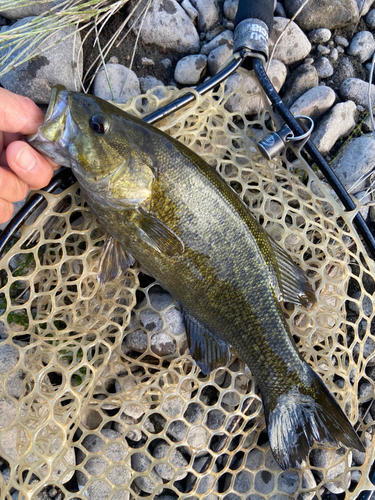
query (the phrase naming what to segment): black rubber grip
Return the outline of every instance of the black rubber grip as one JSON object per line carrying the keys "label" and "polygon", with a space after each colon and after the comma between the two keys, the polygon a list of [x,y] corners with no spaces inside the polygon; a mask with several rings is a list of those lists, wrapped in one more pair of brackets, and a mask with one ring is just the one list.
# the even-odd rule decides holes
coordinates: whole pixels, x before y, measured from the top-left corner
{"label": "black rubber grip", "polygon": [[235,28],[242,21],[246,19],[258,19],[264,22],[267,26],[270,32],[271,32],[273,24],[274,0],[239,0],[239,3],[237,13],[234,24]]}

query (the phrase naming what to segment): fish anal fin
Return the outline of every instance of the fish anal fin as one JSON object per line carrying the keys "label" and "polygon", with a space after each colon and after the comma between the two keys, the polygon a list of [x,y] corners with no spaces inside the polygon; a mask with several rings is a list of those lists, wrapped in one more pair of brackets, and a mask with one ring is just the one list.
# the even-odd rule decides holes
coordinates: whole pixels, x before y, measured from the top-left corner
{"label": "fish anal fin", "polygon": [[124,272],[135,263],[135,260],[129,252],[125,251],[119,242],[115,238],[108,234],[106,240],[103,246],[99,261],[97,277],[99,283],[102,285],[114,280],[120,272]]}
{"label": "fish anal fin", "polygon": [[229,345],[224,341],[204,328],[199,322],[184,312],[183,314],[187,335],[188,342],[191,355],[201,370],[204,375],[208,375],[213,370],[219,367],[225,366],[229,362],[230,354]]}
{"label": "fish anal fin", "polygon": [[274,287],[277,298],[284,301],[289,302],[306,307],[316,302],[315,294],[307,277],[304,271],[293,262],[290,257],[275,241],[271,239],[271,244],[274,251],[276,259],[278,263],[278,272],[272,267],[271,272],[275,274],[279,286]]}
{"label": "fish anal fin", "polygon": [[156,217],[141,208],[138,210],[137,221],[139,225],[137,233],[139,237],[153,248],[163,254],[169,256],[174,256],[181,255],[184,251],[184,244],[180,238],[165,224]]}

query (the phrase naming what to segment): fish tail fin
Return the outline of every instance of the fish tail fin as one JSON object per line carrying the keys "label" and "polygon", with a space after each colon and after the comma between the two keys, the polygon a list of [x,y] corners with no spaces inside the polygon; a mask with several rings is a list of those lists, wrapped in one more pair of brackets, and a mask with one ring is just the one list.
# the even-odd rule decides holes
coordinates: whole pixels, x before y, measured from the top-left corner
{"label": "fish tail fin", "polygon": [[[272,394],[270,398],[265,398],[264,407],[269,439],[271,450],[276,461],[283,470],[300,465],[307,458],[310,448],[314,442],[354,448],[363,452],[364,447],[348,419],[321,379],[306,365],[308,371],[309,389],[301,392],[297,386],[287,393],[279,395]],[[303,385],[305,389],[307,384],[300,384]]]}

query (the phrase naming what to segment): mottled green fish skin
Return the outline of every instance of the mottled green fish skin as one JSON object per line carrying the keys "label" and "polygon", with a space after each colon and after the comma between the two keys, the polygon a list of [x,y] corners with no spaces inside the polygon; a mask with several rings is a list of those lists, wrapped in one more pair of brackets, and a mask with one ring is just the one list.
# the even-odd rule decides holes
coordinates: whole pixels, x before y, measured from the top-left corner
{"label": "mottled green fish skin", "polygon": [[[297,350],[281,309],[274,284],[275,274],[280,280],[279,265],[269,238],[243,202],[214,169],[184,145],[163,133],[100,99],[69,92],[69,106],[72,116],[80,131],[69,145],[69,154],[80,164],[80,168],[73,168],[92,209],[108,232],[153,276],[174,296],[187,314],[198,320],[205,329],[232,345],[247,364],[257,379],[264,404],[271,447],[277,461],[283,469],[293,466],[305,459],[314,440],[364,449],[345,416],[321,381],[307,365]],[[150,246],[139,234],[139,206],[154,216],[178,236],[184,245],[184,253],[175,255],[167,255]],[[108,132],[102,135],[95,134],[88,125],[90,114],[101,111],[109,121]],[[143,191],[134,207],[125,202],[121,208],[121,192],[125,197],[130,188],[136,191],[137,177],[142,172]],[[132,170],[126,178],[116,174],[116,181],[109,191],[105,184],[106,176],[118,169],[125,157]],[[301,400],[312,414],[319,407],[319,415],[312,424],[298,406]],[[48,137],[48,122],[41,131]],[[149,172],[154,179],[148,184]]]}

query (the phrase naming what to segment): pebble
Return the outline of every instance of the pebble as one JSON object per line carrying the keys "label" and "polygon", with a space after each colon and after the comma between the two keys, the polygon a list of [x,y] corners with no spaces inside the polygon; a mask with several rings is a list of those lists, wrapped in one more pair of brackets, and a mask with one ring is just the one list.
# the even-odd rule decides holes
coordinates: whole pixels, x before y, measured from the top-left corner
{"label": "pebble", "polygon": [[223,7],[224,16],[231,21],[234,22],[236,14],[237,14],[239,0],[225,0]]}
{"label": "pebble", "polygon": [[7,344],[0,345],[0,373],[4,374],[14,368],[17,364],[19,360],[20,355],[18,349],[11,345]]}
{"label": "pebble", "polygon": [[139,317],[142,326],[148,330],[149,332],[162,329],[163,327],[163,322],[162,318],[157,312],[152,309],[145,309],[140,312]]}
{"label": "pebble", "polygon": [[167,436],[172,440],[175,442],[178,442],[183,441],[186,435],[188,430],[188,426],[181,420],[175,420],[170,423],[166,432]]}
{"label": "pebble", "polygon": [[330,54],[331,50],[329,47],[322,45],[318,45],[316,49],[319,54],[323,56]]}
{"label": "pebble", "polygon": [[[346,460],[342,458],[346,455],[346,450],[342,448],[333,451],[333,453],[330,451],[322,449],[314,449],[310,454],[310,461],[313,466],[320,468],[327,468],[326,475],[327,479],[336,479],[337,477],[342,475],[346,468]],[[345,484],[342,484],[343,479],[325,483],[325,487],[332,493],[337,494],[343,493],[350,483],[350,471],[348,471],[344,478]],[[350,451],[348,455],[348,463],[352,464],[352,452]],[[315,470],[316,474],[323,480],[323,474],[320,470]],[[340,462],[336,465],[332,466],[332,463]]]}
{"label": "pebble", "polygon": [[309,40],[313,43],[318,44],[325,43],[329,41],[331,39],[332,33],[329,29],[324,28],[320,28],[309,32],[308,35]]}
{"label": "pebble", "polygon": [[246,467],[250,470],[255,470],[259,468],[263,461],[263,453],[260,449],[254,448],[248,452],[246,460]]}
{"label": "pebble", "polygon": [[330,60],[334,62],[338,61],[339,53],[337,48],[333,48],[329,56]]}
{"label": "pebble", "polygon": [[[144,19],[140,36],[141,41],[146,45],[153,45],[161,48],[165,52],[169,50],[177,52],[181,54],[189,54],[198,52],[200,48],[199,36],[193,22],[185,11],[176,0],[153,0]],[[140,28],[140,21],[132,27],[136,35]]]}
{"label": "pebble", "polygon": [[154,66],[155,64],[154,60],[146,57],[142,57],[141,60],[142,67],[143,66]]}
{"label": "pebble", "polygon": [[185,333],[185,327],[183,317],[181,311],[176,308],[177,307],[173,307],[165,312],[165,319],[168,330],[174,335],[180,335]]}
{"label": "pebble", "polygon": [[[38,43],[38,50],[51,46],[41,54],[33,57],[28,61],[16,67],[1,77],[0,82],[5,88],[15,93],[29,97],[39,104],[47,104],[50,99],[51,87],[56,84],[64,85],[69,90],[76,90],[79,86],[79,80],[82,76],[83,68],[82,56],[78,59],[79,47],[81,43],[80,33],[76,31],[75,25],[48,35],[47,40]],[[23,46],[15,50],[12,46],[1,51],[2,56],[13,51],[8,61],[13,61],[23,53],[22,58],[28,56],[34,51],[34,47],[27,49]],[[27,17],[13,23],[12,29],[21,28],[34,17]],[[70,35],[74,32],[76,33],[75,37]]]}
{"label": "pebble", "polygon": [[[372,301],[367,295],[363,295],[363,297],[362,298],[362,294],[359,290],[358,292],[353,293],[353,298],[359,301],[361,306],[361,311],[365,316],[370,317],[372,314],[373,310],[373,306]],[[357,303],[349,300],[348,305],[349,309],[350,309],[357,314],[359,314],[359,308]],[[374,351],[375,348],[375,341],[370,344],[372,347]],[[367,339],[368,341],[372,339]]]}
{"label": "pebble", "polygon": [[148,346],[148,335],[144,331],[140,329],[125,335],[123,343],[123,347],[128,351],[144,352]]}
{"label": "pebble", "polygon": [[340,179],[346,189],[351,189],[356,182],[355,190],[351,190],[351,194],[355,194],[363,190],[366,186],[366,182],[364,181],[357,183],[357,180],[373,169],[373,160],[375,156],[375,142],[371,133],[355,138],[351,139],[344,150],[335,158],[332,164],[332,167]]}
{"label": "pebble", "polygon": [[[304,59],[311,52],[311,43],[307,37],[295,22],[292,22],[288,27],[284,35],[281,39],[277,46],[273,57],[287,65],[293,64]],[[275,17],[273,27],[270,38],[270,52],[273,50],[274,44],[286,27],[290,20],[282,17]]]}
{"label": "pebble", "polygon": [[319,120],[323,115],[327,111],[333,106],[337,97],[334,91],[330,87],[324,86],[318,86],[309,90],[296,100],[290,110],[293,115],[306,115],[310,117],[315,121]]}
{"label": "pebble", "polygon": [[[174,448],[171,453],[168,462],[174,465],[178,470],[184,469],[188,466],[188,462],[177,448]],[[175,469],[167,464],[160,463],[155,466],[155,470],[159,475],[159,476],[168,481],[172,479],[175,473]],[[170,449],[170,445],[166,443],[159,443],[155,448],[152,454],[154,458],[158,459],[162,459],[166,456]],[[187,476],[188,472],[180,472],[175,478],[174,480],[179,480],[183,479]]]}
{"label": "pebble", "polygon": [[[161,483],[163,482],[161,477],[160,477],[153,468],[150,473],[149,470],[152,464],[150,458],[142,453],[138,452],[131,455],[131,466],[134,471],[139,472],[144,472],[148,471],[147,474]],[[134,479],[134,483],[143,491],[147,493],[152,493],[156,486],[154,482],[148,477],[144,476],[139,476]]]}
{"label": "pebble", "polygon": [[[331,30],[349,25],[358,21],[358,7],[355,0],[320,0],[317,2],[308,2],[297,17],[296,21],[303,30],[308,31],[322,28],[326,28]],[[301,0],[288,0],[285,4],[285,8],[287,13],[290,18],[294,16],[302,4]]]}
{"label": "pebble", "polygon": [[258,471],[255,475],[254,484],[254,489],[260,493],[263,494],[268,494],[273,490],[275,481],[275,477],[272,473],[267,470],[260,470],[262,471]]}
{"label": "pebble", "polygon": [[355,57],[362,63],[366,62],[371,58],[374,53],[375,49],[375,41],[373,36],[371,32],[367,31],[361,31],[354,36],[348,48],[347,53]]}
{"label": "pebble", "polygon": [[286,106],[289,107],[301,96],[309,90],[319,85],[319,79],[316,68],[310,64],[305,63],[297,68],[289,75],[288,79],[285,84],[284,89],[283,100]]}
{"label": "pebble", "polygon": [[134,72],[128,68],[120,64],[110,63],[112,64],[106,64],[106,69],[113,93],[113,97],[109,86],[106,73],[103,68],[98,72],[94,80],[93,91],[94,95],[106,100],[114,100],[119,103],[123,103],[127,102],[129,98],[140,94],[140,86],[138,78]]}
{"label": "pebble", "polygon": [[224,44],[211,51],[208,56],[208,69],[211,76],[214,76],[226,62],[231,56],[233,54],[232,47],[226,44]]}
{"label": "pebble", "polygon": [[283,5],[281,2],[276,2],[276,6],[274,14],[276,16],[284,17],[287,18],[287,15]]}
{"label": "pebble", "polygon": [[[150,75],[151,76],[144,77],[140,77],[139,80],[141,93],[145,93],[157,86],[164,86],[163,82],[155,77]],[[156,89],[153,93],[154,95],[160,99],[162,99],[164,95],[163,90],[161,89]]]}
{"label": "pebble", "polygon": [[183,8],[188,15],[189,17],[192,21],[194,24],[194,22],[198,16],[198,12],[196,8],[193,6],[189,0],[183,0],[181,3],[182,8]]}
{"label": "pebble", "polygon": [[230,30],[226,30],[222,32],[208,43],[202,46],[201,51],[202,54],[207,55],[213,50],[217,48],[222,45],[227,45],[232,48],[233,48],[233,32]]}
{"label": "pebble", "polygon": [[168,334],[163,332],[159,332],[151,337],[151,349],[156,355],[161,357],[171,355],[176,353],[176,344],[173,338]]}
{"label": "pebble", "polygon": [[[368,107],[368,88],[369,84],[361,79],[355,78],[347,78],[341,85],[339,90],[340,96],[343,101],[352,100],[358,105],[360,105],[366,108]],[[371,84],[371,97],[373,104],[375,101],[375,85]]]}
{"label": "pebble", "polygon": [[319,78],[323,79],[328,78],[332,76],[334,72],[334,70],[329,60],[325,57],[321,57],[315,61],[314,66],[316,68]]}
{"label": "pebble", "polygon": [[292,472],[284,472],[279,475],[278,480],[278,490],[282,492],[286,493],[292,496],[295,492],[297,489],[299,485],[299,477],[298,473]]}
{"label": "pebble", "polygon": [[207,56],[203,54],[196,54],[194,55],[190,55],[185,57],[178,62],[175,69],[174,77],[177,83],[184,85],[196,85],[204,75],[207,65]]}
{"label": "pebble", "polygon": [[345,38],[342,36],[335,36],[334,40],[336,44],[345,48],[347,48],[349,45],[349,41]]}
{"label": "pebble", "polygon": [[312,134],[312,140],[322,154],[327,154],[339,138],[346,137],[354,129],[356,125],[357,107],[353,101],[348,101],[344,103],[338,103],[333,108],[323,119],[319,125],[317,130]]}
{"label": "pebble", "polygon": [[163,67],[165,69],[169,69],[172,65],[172,61],[168,58],[166,58],[162,60],[161,59],[160,63]]}
{"label": "pebble", "polygon": [[356,0],[359,12],[361,16],[365,16],[369,11],[372,4],[373,4],[374,0]]}
{"label": "pebble", "polygon": [[91,500],[103,500],[108,498],[111,492],[111,487],[107,482],[100,480],[96,481],[91,482],[90,486],[88,486],[85,492],[85,495]]}
{"label": "pebble", "polygon": [[193,448],[196,449],[202,449],[206,446],[210,436],[206,428],[202,426],[197,426],[192,428],[191,428],[187,437],[187,444]]}
{"label": "pebble", "polygon": [[365,19],[366,23],[370,29],[375,29],[375,9],[371,9],[373,10],[370,10]]}
{"label": "pebble", "polygon": [[193,5],[197,9],[198,13],[198,27],[200,32],[206,32],[212,29],[215,24],[219,21],[219,10],[217,0],[192,0]]}

